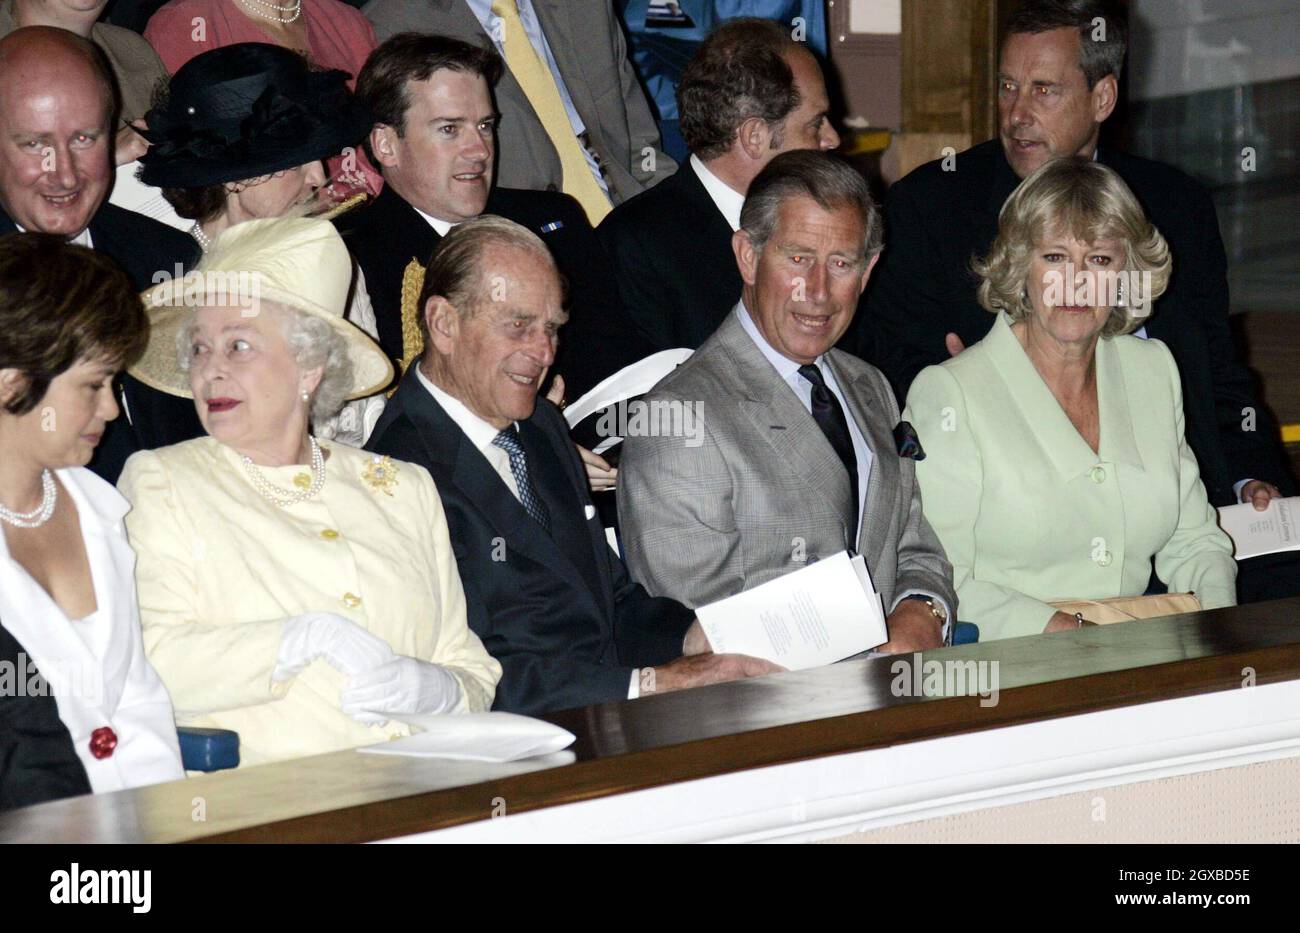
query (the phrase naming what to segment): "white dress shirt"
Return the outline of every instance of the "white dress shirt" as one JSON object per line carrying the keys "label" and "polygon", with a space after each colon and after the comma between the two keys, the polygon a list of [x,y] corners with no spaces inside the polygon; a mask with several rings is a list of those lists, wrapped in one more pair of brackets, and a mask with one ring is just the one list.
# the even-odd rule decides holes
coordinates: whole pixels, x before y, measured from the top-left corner
{"label": "white dress shirt", "polygon": [[[87,227],[74,237],[68,238],[68,243],[94,249],[89,227]],[[28,232],[25,228],[15,222],[15,228],[19,233]]]}
{"label": "white dress shirt", "polygon": [[745,198],[744,194],[736,191],[712,173],[698,157],[692,154],[689,161],[692,168],[703,185],[710,198],[734,232],[739,230],[741,212]]}
{"label": "white dress shirt", "polygon": [[416,371],[419,381],[468,438],[478,451],[482,453],[516,499],[520,501],[520,496],[507,451],[491,443],[500,431],[474,413],[460,401],[447,393],[427,378],[417,364]]}
{"label": "white dress shirt", "polygon": [[[562,103],[575,136],[581,136],[586,130],[585,124],[577,111],[530,0],[517,0],[521,23],[530,43],[544,62],[553,77]],[[492,0],[466,0],[467,4],[504,61],[505,55],[502,39],[503,31],[500,27],[500,18],[492,12]],[[608,184],[604,181],[594,155],[580,142],[587,164],[599,186],[608,194]]]}
{"label": "white dress shirt", "polygon": [[417,213],[442,237],[446,236],[454,224],[428,214],[413,206]]}

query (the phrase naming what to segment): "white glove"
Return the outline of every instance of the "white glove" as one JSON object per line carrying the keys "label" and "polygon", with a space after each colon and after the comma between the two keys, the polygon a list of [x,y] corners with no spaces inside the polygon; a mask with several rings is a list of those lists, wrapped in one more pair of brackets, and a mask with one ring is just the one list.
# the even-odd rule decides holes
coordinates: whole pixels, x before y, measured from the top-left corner
{"label": "white glove", "polygon": [[362,723],[381,724],[388,720],[382,713],[401,714],[440,714],[453,708],[459,703],[461,692],[457,679],[439,665],[402,656],[352,677],[349,688],[341,694],[341,710]]}
{"label": "white glove", "polygon": [[320,612],[295,616],[286,620],[272,680],[278,682],[289,680],[317,659],[323,659],[344,674],[353,676],[380,666],[397,657],[387,643],[350,620],[333,613]]}

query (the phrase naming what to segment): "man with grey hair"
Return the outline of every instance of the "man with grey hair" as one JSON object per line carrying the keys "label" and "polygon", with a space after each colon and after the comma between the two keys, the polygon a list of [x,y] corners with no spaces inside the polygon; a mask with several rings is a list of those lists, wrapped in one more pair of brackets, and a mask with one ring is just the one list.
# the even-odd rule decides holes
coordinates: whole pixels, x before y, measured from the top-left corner
{"label": "man with grey hair", "polygon": [[828,118],[828,95],[818,60],[779,23],[748,18],[726,22],[703,43],[684,71],[677,93],[682,134],[692,153],[689,160],[665,181],[616,208],[597,230],[612,260],[622,301],[633,321],[655,350],[698,346],[715,330],[739,298],[742,284],[731,254],[731,237],[739,226],[741,206],[750,183],[770,160],[785,150],[832,150],[840,141]]}
{"label": "man with grey hair", "polygon": [[[1111,0],[1024,0],[1008,19],[997,68],[999,137],[918,168],[891,187],[884,212],[889,245],[864,302],[866,306],[841,346],[882,368],[901,402],[923,367],[938,364],[986,336],[994,320],[976,301],[977,278],[970,273],[970,258],[986,254],[996,235],[1000,208],[1021,180],[1051,159],[1077,155],[1096,159],[1119,173],[1167,241],[1175,264],[1169,284],[1137,336],[1159,338],[1169,347],[1181,374],[1186,440],[1196,456],[1211,504],[1219,507],[1246,501],[1262,511],[1272,498],[1297,493],[1280,446],[1277,426],[1257,398],[1250,373],[1242,363],[1230,331],[1227,262],[1213,203],[1205,187],[1174,167],[1118,151],[1101,143],[1101,127],[1114,111],[1128,36],[1124,10]],[[1300,595],[1300,559],[1282,553],[1242,562],[1238,579],[1239,602]]]}
{"label": "man with grey hair", "polygon": [[407,371],[366,448],[425,466],[433,476],[444,506],[467,600],[470,625],[504,669],[493,708],[530,714],[615,700],[770,672],[777,668],[756,658],[712,654],[692,612],[673,600],[651,598],[631,580],[609,544],[589,495],[583,466],[557,407],[536,395],[555,356],[558,330],[565,320],[555,262],[537,235],[505,218],[485,215],[452,228],[441,241],[426,270],[419,302],[426,350]]}
{"label": "man with grey hair", "polygon": [[956,605],[950,564],[923,515],[910,449],[894,439],[907,433],[889,386],[879,371],[848,354],[832,349],[851,321],[880,249],[880,221],[864,179],[849,166],[815,152],[790,152],[774,159],[751,184],[732,245],[744,285],[740,301],[711,338],[649,393],[646,402],[693,407],[703,426],[703,441],[670,436],[628,436],[624,443],[618,499],[626,556],[634,577],[651,592],[696,607],[741,592],[846,549],[862,555],[888,612],[886,653],[917,650],[945,644]]}

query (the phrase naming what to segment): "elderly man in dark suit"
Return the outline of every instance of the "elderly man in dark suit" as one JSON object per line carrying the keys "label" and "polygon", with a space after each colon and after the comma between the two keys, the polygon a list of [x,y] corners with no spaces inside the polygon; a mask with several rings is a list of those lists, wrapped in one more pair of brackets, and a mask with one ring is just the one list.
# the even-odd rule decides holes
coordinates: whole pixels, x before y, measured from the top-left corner
{"label": "elderly man in dark suit", "polygon": [[419,299],[426,349],[418,364],[408,370],[366,446],[370,450],[420,464],[431,472],[443,502],[467,600],[470,624],[504,670],[494,701],[497,709],[529,713],[629,698],[775,670],[769,663],[734,655],[713,655],[691,611],[673,600],[652,598],[630,579],[609,544],[587,491],[582,465],[556,407],[536,395],[554,356],[557,334],[564,319],[559,278],[550,254],[536,235],[504,218],[486,216],[461,224],[444,238],[430,262]]}
{"label": "elderly man in dark suit", "polygon": [[[25,27],[0,40],[0,235],[23,230],[55,234],[108,254],[124,268],[140,291],[196,259],[198,247],[190,237],[151,219],[105,202],[113,176],[114,108],[112,78],[92,43],[68,31],[49,27]],[[117,388],[123,415],[109,423],[89,467],[109,482],[115,482],[128,456],[135,451],[183,441],[203,433],[192,405],[155,391],[124,375]]]}
{"label": "elderly man in dark suit", "polygon": [[[1103,0],[1029,0],[1010,17],[999,61],[999,138],[920,167],[893,186],[886,203],[885,220],[889,246],[864,300],[865,309],[841,346],[881,367],[901,401],[919,371],[984,338],[994,319],[976,302],[977,279],[970,270],[971,257],[985,254],[995,237],[1001,206],[1021,180],[1049,159],[1069,155],[1092,156],[1113,169],[1124,179],[1169,244],[1174,262],[1172,279],[1140,336],[1159,338],[1169,346],[1182,378],[1187,440],[1197,458],[1211,503],[1219,507],[1241,501],[1265,508],[1269,499],[1292,489],[1277,441],[1277,428],[1256,399],[1250,375],[1240,360],[1229,331],[1226,259],[1213,204],[1205,188],[1170,166],[1098,146],[1100,127],[1116,106],[1119,76],[1126,45],[1126,24],[1121,10]],[[1300,594],[1300,562],[1285,555],[1244,561],[1238,578],[1239,600]],[[1282,574],[1281,564],[1296,568]]]}
{"label": "elderly man in dark suit", "polygon": [[742,284],[731,249],[731,237],[738,228],[740,209],[750,182],[778,153],[796,149],[829,150],[840,142],[829,121],[827,93],[818,61],[780,25],[765,20],[743,19],[726,23],[705,41],[685,70],[678,91],[681,131],[693,155],[672,177],[614,210],[597,231],[614,263],[620,293],[629,314],[655,350],[683,347],[694,349],[710,336],[739,299]]}
{"label": "elderly man in dark suit", "polygon": [[888,383],[876,368],[832,347],[849,325],[880,248],[880,221],[863,176],[834,158],[803,150],[777,156],[751,184],[733,243],[744,286],[739,302],[710,339],[645,397],[650,411],[692,410],[703,430],[682,438],[661,421],[625,438],[618,498],[626,556],[634,577],[650,591],[696,607],[752,588],[816,560],[847,550],[862,554],[886,610],[889,639],[880,651],[898,652],[937,647],[947,639],[956,605],[951,570],[938,539],[924,517],[913,462],[895,436],[907,433]]}
{"label": "elderly man in dark suit", "polygon": [[568,281],[571,315],[557,368],[574,398],[613,372],[651,353],[626,319],[599,242],[579,206],[564,194],[493,186],[498,115],[490,91],[501,75],[501,60],[491,50],[442,36],[408,33],[391,38],[372,53],[358,79],[356,93],[371,110],[376,123],[366,144],[384,177],[385,188],[373,203],[343,215],[335,222],[363,271],[376,315],[381,347],[398,363],[411,356],[415,321],[402,319],[403,285],[412,262],[424,264],[451,227],[484,213],[506,216],[541,236]]}

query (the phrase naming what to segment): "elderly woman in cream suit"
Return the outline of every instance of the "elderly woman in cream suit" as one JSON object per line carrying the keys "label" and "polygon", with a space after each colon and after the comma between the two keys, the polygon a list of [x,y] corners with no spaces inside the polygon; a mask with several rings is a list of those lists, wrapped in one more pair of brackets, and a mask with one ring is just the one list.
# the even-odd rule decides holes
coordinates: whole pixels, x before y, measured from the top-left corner
{"label": "elderly woman in cream suit", "polygon": [[85,468],[108,422],[118,415],[111,384],[115,372],[141,354],[148,336],[146,317],[125,273],[102,255],[50,236],[22,233],[0,239],[0,640],[7,644],[0,674],[0,809],[83,793],[112,791],[183,778],[171,702],[143,649],[133,576],[134,558],[121,523],[129,505],[113,488]]}
{"label": "elderly woman in cream suit", "polygon": [[1002,208],[998,235],[987,258],[976,263],[980,303],[998,316],[987,338],[946,363],[923,370],[911,388],[904,417],[915,426],[928,456],[916,466],[926,514],[952,563],[963,618],[979,624],[985,640],[1073,628],[1079,621],[1047,604],[1054,600],[1139,596],[1147,589],[1152,566],[1171,592],[1194,592],[1205,609],[1234,605],[1236,570],[1230,541],[1218,526],[1184,434],[1180,378],[1172,356],[1160,341],[1132,334],[1167,283],[1171,263],[1167,246],[1118,175],[1099,163],[1071,157],[1049,163],[1024,180]]}
{"label": "elderly woman in cream suit", "polygon": [[351,269],[344,242],[328,222],[303,217],[246,221],[220,234],[188,283],[163,283],[146,296],[154,327],[149,349],[132,373],[158,389],[192,396],[208,437],[132,456],[119,483],[133,505],[126,527],[138,555],[137,578],[147,652],[172,694],[182,724],[233,729],[240,734],[242,763],[249,765],[383,741],[410,732],[402,716],[488,710],[501,670],[466,624],[466,604],[437,490],[425,469],[336,444],[322,444],[308,433],[309,422],[334,413],[346,398],[371,394],[392,380],[391,364],[377,346],[343,318]]}

